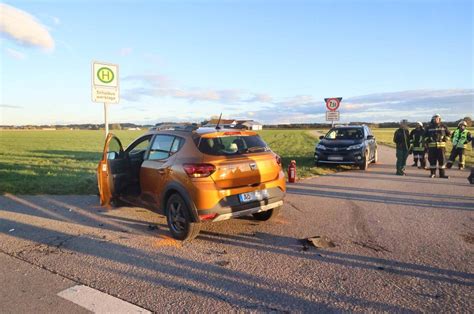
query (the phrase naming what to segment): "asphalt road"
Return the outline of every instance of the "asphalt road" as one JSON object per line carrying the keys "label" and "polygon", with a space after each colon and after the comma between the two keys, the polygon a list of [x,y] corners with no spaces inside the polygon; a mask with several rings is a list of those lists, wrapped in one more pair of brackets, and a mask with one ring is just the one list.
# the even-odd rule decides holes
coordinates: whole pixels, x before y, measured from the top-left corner
{"label": "asphalt road", "polygon": [[[37,307],[38,311],[64,312],[64,301],[79,313],[83,308],[73,307],[56,295],[62,290],[75,285],[85,285],[152,311],[199,312],[238,311],[359,311],[474,312],[474,187],[467,182],[467,171],[449,170],[450,180],[430,179],[426,171],[410,168],[406,177],[394,176],[394,149],[379,147],[380,164],[372,165],[367,172],[355,170],[304,180],[289,186],[285,204],[281,216],[274,222],[260,223],[248,218],[205,225],[199,238],[183,245],[169,238],[164,218],[140,208],[107,209],[99,207],[97,196],[19,196],[7,195],[0,197],[0,283],[0,302],[3,312],[26,312],[29,308],[17,306],[21,302]],[[311,236],[326,236],[336,245],[332,248],[317,249],[300,241]]]}

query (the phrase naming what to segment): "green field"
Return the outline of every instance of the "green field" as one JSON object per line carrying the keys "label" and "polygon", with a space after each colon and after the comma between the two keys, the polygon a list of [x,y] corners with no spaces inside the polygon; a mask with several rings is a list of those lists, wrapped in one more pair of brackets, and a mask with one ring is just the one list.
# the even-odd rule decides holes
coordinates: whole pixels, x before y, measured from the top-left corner
{"label": "green field", "polygon": [[[393,136],[396,129],[388,128],[379,129],[375,128],[371,130],[374,134],[378,143],[392,147],[395,147],[395,143],[393,143]],[[471,167],[474,163],[474,152],[469,144],[466,153],[466,165]],[[448,142],[446,152],[447,150],[447,156],[448,158],[451,151],[452,147],[451,142]],[[471,134],[474,134],[474,129],[470,128]],[[449,128],[453,132],[456,128]]]}
{"label": "green field", "polygon": [[[6,192],[20,194],[93,194],[97,192],[97,187],[95,171],[103,149],[104,131],[0,131],[0,193]],[[139,136],[144,131],[116,131],[117,135],[126,143]]]}
{"label": "green field", "polygon": [[[97,194],[97,187],[95,171],[103,149],[104,137],[104,131],[0,131],[0,193],[31,194]],[[281,156],[285,170],[290,160],[295,159],[297,163],[299,177],[305,177],[334,171],[334,169],[318,168],[312,167],[314,147],[316,139],[306,131],[300,130],[264,130],[259,133],[273,150]],[[125,146],[145,131],[113,131],[120,138]]]}

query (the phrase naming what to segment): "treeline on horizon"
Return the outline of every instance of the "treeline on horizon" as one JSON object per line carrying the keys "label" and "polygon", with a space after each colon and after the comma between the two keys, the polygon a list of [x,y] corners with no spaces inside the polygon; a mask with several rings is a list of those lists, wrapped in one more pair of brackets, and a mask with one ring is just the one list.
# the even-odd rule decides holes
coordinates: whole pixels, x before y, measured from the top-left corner
{"label": "treeline on horizon", "polygon": [[[68,130],[72,129],[75,130],[99,130],[104,129],[104,124],[68,124],[66,125],[23,125],[19,126],[11,125],[0,125],[0,129],[45,129]],[[310,129],[327,128],[331,127],[331,123],[294,123],[290,124],[264,124],[263,129]],[[372,128],[395,128],[399,127],[400,122],[382,122],[378,123],[370,122],[359,122],[341,123],[335,122],[336,125],[340,124],[347,125],[360,125],[364,124]],[[113,123],[108,125],[110,130],[123,130],[140,128],[141,129],[147,129],[155,125],[145,124],[144,125],[132,123]],[[442,122],[449,127],[456,127],[461,120],[465,120],[470,128],[472,125],[472,117],[465,117],[456,121]],[[408,127],[415,127],[416,122],[412,121],[408,121]],[[184,123],[169,122],[159,124],[182,124]],[[425,121],[424,124],[429,123]]]}

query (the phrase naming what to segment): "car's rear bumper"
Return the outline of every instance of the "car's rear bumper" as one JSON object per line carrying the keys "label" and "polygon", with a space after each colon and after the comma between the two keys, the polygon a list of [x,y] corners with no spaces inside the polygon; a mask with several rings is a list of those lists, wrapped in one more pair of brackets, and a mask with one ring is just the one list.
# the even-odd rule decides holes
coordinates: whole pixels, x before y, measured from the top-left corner
{"label": "car's rear bumper", "polygon": [[213,222],[225,220],[238,217],[249,215],[260,212],[266,211],[283,205],[283,200],[281,200],[270,204],[262,205],[239,211],[221,214],[219,214],[213,219],[212,220]]}
{"label": "car's rear bumper", "polygon": [[269,197],[263,200],[246,203],[241,203],[238,194],[228,196],[220,200],[213,208],[207,209],[197,209],[197,213],[201,220],[220,221],[228,219],[252,214],[254,213],[266,211],[283,205],[283,200],[285,193],[281,188],[277,187],[267,189]]}

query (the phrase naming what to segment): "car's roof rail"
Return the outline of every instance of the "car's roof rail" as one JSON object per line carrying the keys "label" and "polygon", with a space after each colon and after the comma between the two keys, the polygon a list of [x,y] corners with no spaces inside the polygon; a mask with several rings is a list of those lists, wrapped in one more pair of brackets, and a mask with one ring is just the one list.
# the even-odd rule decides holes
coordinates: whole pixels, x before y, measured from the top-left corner
{"label": "car's roof rail", "polygon": [[197,129],[199,129],[198,128],[197,124],[160,124],[159,125],[155,125],[155,126],[150,128],[149,131],[162,131],[167,130],[184,131],[191,132]]}

